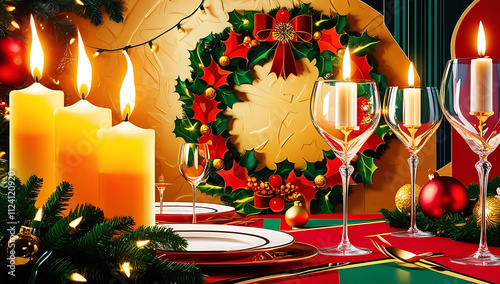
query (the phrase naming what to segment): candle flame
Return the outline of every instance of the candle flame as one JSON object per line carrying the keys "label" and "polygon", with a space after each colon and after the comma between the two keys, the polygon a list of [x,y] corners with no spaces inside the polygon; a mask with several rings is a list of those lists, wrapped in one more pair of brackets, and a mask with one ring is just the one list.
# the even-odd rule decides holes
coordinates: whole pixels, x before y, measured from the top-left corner
{"label": "candle flame", "polygon": [[78,52],[77,83],[79,94],[83,99],[89,94],[91,86],[92,74],[92,69],[90,61],[86,54],[84,44],[78,29]]}
{"label": "candle flame", "polygon": [[43,213],[42,215],[43,211],[42,208],[39,208],[34,219],[34,221],[41,221],[42,217]]}
{"label": "candle flame", "polygon": [[408,73],[408,83],[410,87],[413,87],[414,85],[414,71],[413,64],[414,63],[410,62]]}
{"label": "candle flame", "polygon": [[349,80],[351,75],[351,65],[350,56],[349,47],[347,47],[344,54],[343,63],[343,79],[345,80]]}
{"label": "candle flame", "polygon": [[73,273],[72,275],[71,273],[70,280],[77,282],[87,282],[86,278],[81,275],[82,274],[77,273]]}
{"label": "candle flame", "polygon": [[43,50],[39,39],[37,33],[34,19],[32,15],[30,17],[30,23],[32,34],[32,42],[30,54],[30,67],[33,77],[37,82],[41,77],[44,63],[44,59]]}
{"label": "candle flame", "polygon": [[128,278],[130,278],[131,273],[130,272],[132,268],[129,262],[124,262],[121,266],[122,269],[124,273],[127,277]]}
{"label": "candle flame", "polygon": [[483,26],[482,21],[480,21],[479,26],[477,40],[477,47],[479,56],[482,57],[485,55],[486,47],[486,43],[485,34]]}
{"label": "candle flame", "polygon": [[123,80],[120,92],[120,102],[122,117],[122,119],[127,120],[133,110],[135,103],[135,86],[133,70],[133,66],[129,56],[126,51],[123,51],[127,62],[127,71],[124,79]]}

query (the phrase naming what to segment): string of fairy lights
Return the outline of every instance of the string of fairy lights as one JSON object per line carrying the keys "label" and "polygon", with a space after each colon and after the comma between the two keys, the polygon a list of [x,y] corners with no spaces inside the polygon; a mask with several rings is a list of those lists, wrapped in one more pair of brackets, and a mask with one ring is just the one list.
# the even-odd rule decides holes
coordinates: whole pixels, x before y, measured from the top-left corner
{"label": "string of fairy lights", "polygon": [[148,44],[152,53],[156,52],[158,49],[158,45],[153,42],[172,30],[177,28],[180,33],[183,33],[184,31],[182,27],[182,22],[188,19],[194,15],[199,9],[203,15],[207,14],[204,4],[205,0],[201,0],[201,1],[197,8],[188,15],[180,19],[177,23],[161,33],[154,37],[146,41],[131,45],[127,45],[122,47],[110,49],[101,48],[92,46],[87,46],[90,48],[96,49],[96,51],[93,55],[94,58],[98,56],[104,52],[108,52],[125,51]]}

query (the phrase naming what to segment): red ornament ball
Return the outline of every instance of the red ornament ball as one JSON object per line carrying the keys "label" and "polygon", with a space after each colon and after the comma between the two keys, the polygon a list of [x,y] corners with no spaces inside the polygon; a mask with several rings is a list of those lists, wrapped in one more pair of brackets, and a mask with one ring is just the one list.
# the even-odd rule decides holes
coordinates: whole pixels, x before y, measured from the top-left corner
{"label": "red ornament ball", "polygon": [[25,79],[28,73],[26,62],[26,48],[22,42],[13,37],[0,37],[0,83],[9,86],[13,86],[22,83]]}
{"label": "red ornament ball", "polygon": [[286,212],[285,215],[285,220],[287,224],[291,227],[296,227],[300,228],[305,226],[309,219],[309,215],[306,210],[302,207],[300,206],[298,201],[296,201],[294,206],[290,207]]}
{"label": "red ornament ball", "polygon": [[277,12],[276,17],[277,21],[281,23],[287,23],[289,21],[290,15],[288,11],[284,9],[282,9]]}
{"label": "red ornament ball", "polygon": [[269,180],[269,184],[273,187],[275,188],[279,188],[282,184],[283,181],[280,175],[275,175],[277,174],[270,176]]}
{"label": "red ornament ball", "polygon": [[455,178],[444,176],[438,176],[425,184],[420,192],[419,203],[421,210],[425,216],[432,217],[440,219],[443,218],[446,213],[458,213],[466,209],[469,199],[465,186]]}
{"label": "red ornament ball", "polygon": [[270,209],[274,212],[279,213],[277,212],[281,212],[284,209],[285,205],[285,204],[284,200],[280,197],[273,197],[269,202]]}

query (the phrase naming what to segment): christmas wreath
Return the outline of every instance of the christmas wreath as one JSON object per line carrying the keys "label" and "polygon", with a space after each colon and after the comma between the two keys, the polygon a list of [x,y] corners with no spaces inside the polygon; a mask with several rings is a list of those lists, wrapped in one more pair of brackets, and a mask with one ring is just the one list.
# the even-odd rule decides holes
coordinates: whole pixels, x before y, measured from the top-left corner
{"label": "christmas wreath", "polygon": [[[233,26],[220,33],[210,35],[199,40],[195,49],[190,51],[191,78],[185,80],[177,79],[176,90],[183,105],[183,118],[176,118],[174,133],[188,143],[208,143],[213,162],[207,181],[198,186],[199,190],[207,195],[220,196],[223,202],[236,208],[238,212],[246,214],[258,214],[270,206],[269,198],[280,197],[287,202],[285,210],[292,205],[294,200],[299,199],[308,210],[332,213],[336,204],[341,202],[341,179],[338,170],[341,163],[331,150],[323,150],[320,159],[305,162],[305,166],[299,167],[287,158],[274,164],[275,168],[260,167],[255,148],[241,153],[233,143],[228,124],[232,118],[227,112],[245,100],[237,95],[236,87],[254,83],[254,68],[273,60],[269,75],[286,80],[290,76],[300,76],[302,71],[296,66],[302,59],[311,62],[318,71],[318,78],[333,79],[338,76],[345,47],[349,46],[355,68],[353,79],[371,79],[378,82],[380,91],[384,93],[388,79],[376,70],[377,63],[372,53],[380,40],[365,33],[350,32],[346,15],[326,15],[309,7],[307,3],[289,9],[277,8],[266,14],[257,11],[229,12],[229,23]],[[384,143],[384,138],[389,129],[381,123],[376,132],[358,153],[354,166],[356,171],[351,182],[371,183],[372,175],[377,168],[373,162],[378,156],[377,147]],[[357,104],[364,104],[361,97]]]}

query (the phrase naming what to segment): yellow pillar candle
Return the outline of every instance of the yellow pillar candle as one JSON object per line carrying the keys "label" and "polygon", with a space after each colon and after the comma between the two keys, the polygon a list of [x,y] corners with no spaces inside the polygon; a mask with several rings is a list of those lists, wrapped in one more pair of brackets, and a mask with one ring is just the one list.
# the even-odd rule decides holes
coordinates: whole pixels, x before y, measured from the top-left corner
{"label": "yellow pillar candle", "polygon": [[[354,82],[340,82],[335,85],[335,127],[351,127],[353,128],[357,126],[357,84]],[[349,48],[346,48],[343,61],[343,80],[350,80],[351,67]]]}
{"label": "yellow pillar candle", "polygon": [[484,29],[481,21],[480,22],[477,41],[478,53],[481,58],[471,60],[471,84],[470,101],[470,112],[477,113],[488,113],[493,111],[492,106],[493,69],[492,64],[492,58],[484,58],[486,47],[486,43]]}
{"label": "yellow pillar candle", "polygon": [[110,109],[97,107],[84,99],[90,90],[92,74],[90,62],[86,55],[83,43],[79,32],[78,31],[79,55],[77,74],[77,82],[82,100],[70,106],[56,109],[54,113],[55,118],[56,150],[56,182],[66,181],[72,184],[74,188],[74,195],[69,202],[69,208],[73,208],[78,204],[90,203],[95,206],[99,206],[99,177],[97,161],[97,131],[102,128],[109,128],[112,124],[112,117]]}
{"label": "yellow pillar candle", "polygon": [[137,226],[146,225],[154,225],[155,221],[155,192],[154,183],[155,135],[153,130],[139,128],[128,121],[129,116],[133,109],[135,98],[135,92],[132,65],[128,55],[124,51],[127,61],[127,72],[121,88],[121,102],[122,112],[125,117],[123,122],[111,128],[98,130],[97,135],[99,140],[98,153],[100,196],[100,204],[107,218],[118,215],[133,216]]}
{"label": "yellow pillar candle", "polygon": [[37,200],[36,205],[38,207],[42,206],[55,189],[55,125],[53,113],[55,109],[64,105],[64,95],[62,91],[57,91],[46,88],[37,81],[41,78],[41,70],[43,70],[43,51],[37,36],[33,17],[31,17],[31,27],[33,36],[30,59],[31,70],[36,82],[30,86],[24,89],[13,91],[10,94],[10,110],[11,114],[10,127],[10,169],[24,182],[32,175],[36,174],[38,177],[43,178],[43,186]]}
{"label": "yellow pillar candle", "polygon": [[410,88],[405,88],[403,91],[403,124],[407,127],[412,126],[417,127],[421,126],[421,105],[420,88],[413,88],[414,84],[413,64],[410,62],[408,77],[408,81]]}

